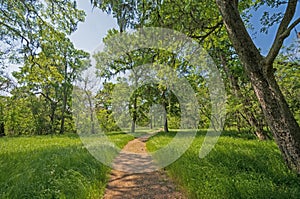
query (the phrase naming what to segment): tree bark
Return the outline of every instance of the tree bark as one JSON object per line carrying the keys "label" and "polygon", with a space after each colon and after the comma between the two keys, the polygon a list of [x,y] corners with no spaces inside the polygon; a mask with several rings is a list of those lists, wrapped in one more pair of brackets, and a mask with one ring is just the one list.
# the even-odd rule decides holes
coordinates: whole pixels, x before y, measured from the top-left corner
{"label": "tree bark", "polygon": [[259,100],[262,105],[268,124],[283,155],[285,160],[291,169],[295,169],[300,174],[300,129],[298,124],[289,108],[287,103],[284,98],[283,94],[282,94],[276,81],[274,76],[272,75],[265,77],[258,75],[259,76],[252,81],[257,96]]}
{"label": "tree bark", "polygon": [[134,120],[132,120],[131,125],[131,133],[134,133],[135,131],[135,125],[136,121]]}
{"label": "tree bark", "polygon": [[257,49],[247,31],[238,11],[238,0],[216,0],[218,6],[221,13],[230,39],[238,55],[251,82],[257,97],[263,110],[266,120],[288,166],[300,174],[300,128],[292,113],[289,109],[288,105],[275,79],[273,64],[275,58],[278,53],[283,41],[288,35],[294,23],[289,27],[288,27],[294,15],[297,2],[297,0],[289,0],[286,12],[280,24],[273,44],[267,57],[263,57]]}
{"label": "tree bark", "polygon": [[0,124],[0,137],[5,136],[5,129],[4,122],[1,121]]}
{"label": "tree bark", "polygon": [[61,118],[60,133],[60,134],[64,134],[65,129],[64,125],[65,127],[65,116],[67,101],[67,97],[65,93],[64,92],[63,100],[62,109]]}
{"label": "tree bark", "polygon": [[163,115],[164,131],[165,132],[169,132],[168,126],[167,111],[167,106],[166,99],[167,101],[165,94],[166,91],[163,91],[162,98],[162,103],[164,108]]}
{"label": "tree bark", "polygon": [[0,137],[5,136],[5,131],[4,116],[3,106],[0,101],[0,115],[1,113],[0,118]]}
{"label": "tree bark", "polygon": [[168,121],[166,112],[164,112],[164,132],[169,132],[168,125]]}
{"label": "tree bark", "polygon": [[50,132],[51,134],[55,134],[56,129],[55,126],[54,121],[55,123],[55,114],[57,106],[57,103],[52,101],[50,101],[50,106],[51,108],[49,118],[50,116]]}
{"label": "tree bark", "polygon": [[135,131],[137,116],[137,97],[134,93],[133,109],[132,116],[131,128],[131,132],[134,133]]}

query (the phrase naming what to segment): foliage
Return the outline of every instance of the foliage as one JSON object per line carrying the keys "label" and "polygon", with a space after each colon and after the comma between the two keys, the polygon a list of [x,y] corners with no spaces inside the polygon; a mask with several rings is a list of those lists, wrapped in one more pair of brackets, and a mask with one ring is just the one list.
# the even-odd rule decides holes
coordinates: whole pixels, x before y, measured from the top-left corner
{"label": "foliage", "polygon": [[49,37],[49,30],[54,30],[68,34],[69,34],[75,31],[79,22],[84,20],[85,15],[83,11],[76,9],[76,1],[66,0],[27,1],[19,1],[5,0],[0,3],[0,20],[1,29],[0,33],[1,43],[4,46],[1,49],[1,57],[5,56],[14,63],[19,63],[23,60],[39,52],[43,41]]}
{"label": "foliage", "polygon": [[278,57],[275,63],[276,72],[275,73],[277,80],[290,108],[298,122],[299,124],[300,122],[300,80],[299,82],[300,76],[300,66],[299,47],[299,40],[292,43],[289,48],[286,49],[285,53]]}
{"label": "foliage", "polygon": [[1,49],[0,58],[6,65],[16,63],[21,66],[19,71],[13,74],[17,81],[17,87],[10,92],[11,96],[9,104],[17,103],[18,107],[7,105],[7,109],[4,113],[6,119],[4,123],[6,129],[10,135],[28,134],[37,134],[64,133],[64,130],[73,131],[72,117],[70,108],[71,104],[72,83],[78,76],[81,70],[88,66],[88,54],[81,50],[77,50],[67,36],[76,30],[78,23],[84,21],[84,12],[76,8],[76,1],[56,1],[52,0],[42,1],[21,1],[15,2],[9,0],[0,2],[1,15],[1,29],[0,34],[2,47]]}
{"label": "foliage", "polygon": [[114,89],[115,85],[115,84],[107,82],[103,84],[103,89],[99,90],[95,97],[96,103],[96,112],[98,121],[101,128],[104,132],[109,132],[119,130],[119,128],[114,119],[114,117],[112,113],[112,93]]}
{"label": "foliage", "polygon": [[[227,93],[229,97],[227,109],[228,115],[228,119],[225,127],[229,128],[234,127],[250,129],[254,133],[264,132],[265,123],[262,115],[262,111],[256,99],[252,88],[247,77],[244,73],[240,61],[229,40],[217,8],[215,3],[210,2],[182,1],[165,1],[161,2],[153,1],[136,1],[115,3],[112,1],[100,1],[94,0],[94,5],[112,13],[117,19],[121,20],[122,15],[117,15],[126,11],[126,6],[134,8],[135,16],[127,16],[125,20],[127,24],[123,29],[127,27],[139,28],[146,26],[156,26],[170,28],[184,33],[189,37],[200,43],[203,47],[211,55],[219,69],[225,81]],[[190,66],[187,62],[179,57],[169,52],[158,52],[154,49],[147,49],[147,53],[153,57],[151,61],[169,65],[176,69],[180,77],[185,77],[194,89],[197,94],[199,104],[200,120],[200,128],[208,127],[211,116],[210,111],[211,107],[210,98],[205,77],[198,73],[194,66]],[[245,22],[247,17],[247,9],[255,4],[250,1],[246,1],[241,4],[240,9],[244,16]],[[127,61],[118,62],[112,67],[107,67],[108,72],[105,74],[116,74],[110,69],[129,62]],[[230,81],[234,77],[234,82]],[[144,63],[148,60],[146,57]],[[124,9],[123,4],[126,4]],[[116,34],[115,30],[113,34]]]}

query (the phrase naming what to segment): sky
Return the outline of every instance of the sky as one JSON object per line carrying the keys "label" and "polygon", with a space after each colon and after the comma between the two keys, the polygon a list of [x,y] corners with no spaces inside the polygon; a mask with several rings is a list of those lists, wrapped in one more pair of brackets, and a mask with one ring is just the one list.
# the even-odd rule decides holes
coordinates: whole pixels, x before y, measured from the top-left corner
{"label": "sky", "polygon": [[86,13],[86,17],[85,22],[79,24],[77,31],[73,33],[70,37],[71,40],[74,44],[76,48],[87,51],[87,52],[92,53],[100,44],[102,40],[105,36],[106,35],[108,30],[114,28],[118,28],[116,20],[111,16],[113,15],[109,15],[101,11],[97,8],[93,9],[91,4],[90,1],[86,0],[78,0],[77,4],[78,8],[84,10]]}
{"label": "sky", "polygon": [[[260,20],[263,15],[264,10],[265,11],[269,11],[271,12],[275,10],[278,11],[284,11],[284,6],[281,7],[277,9],[269,8],[265,6],[260,8],[256,11],[251,13],[252,14],[252,18],[250,19],[250,23],[254,26],[254,30],[248,30],[248,31],[250,35],[253,39],[256,46],[260,49],[262,54],[265,55],[267,54],[274,40],[276,31],[277,31],[278,25],[275,25],[269,28],[268,33],[269,34],[261,33],[260,31],[261,27]],[[285,47],[289,45],[296,40],[297,37],[295,32],[293,28],[288,38],[285,39],[283,46],[285,46]],[[300,17],[300,4],[298,3],[294,18],[292,21]],[[299,23],[296,27],[297,31],[300,32],[300,26]]]}

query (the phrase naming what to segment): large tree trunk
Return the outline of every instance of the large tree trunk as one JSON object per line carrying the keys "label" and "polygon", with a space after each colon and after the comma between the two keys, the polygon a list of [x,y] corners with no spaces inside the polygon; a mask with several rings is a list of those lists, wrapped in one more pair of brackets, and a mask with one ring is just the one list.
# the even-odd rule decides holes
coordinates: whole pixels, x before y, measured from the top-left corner
{"label": "large tree trunk", "polygon": [[267,57],[263,57],[257,49],[247,31],[238,11],[238,0],[216,0],[217,4],[219,8],[230,39],[244,66],[246,73],[250,79],[256,95],[262,107],[266,119],[271,131],[272,132],[286,162],[289,167],[299,173],[300,173],[300,128],[288,106],[282,93],[279,88],[274,76],[273,62],[281,47],[284,39],[289,33],[292,27],[288,27],[295,13],[295,8],[297,4],[297,0],[293,0],[289,1],[285,15],[280,24],[273,44]]}

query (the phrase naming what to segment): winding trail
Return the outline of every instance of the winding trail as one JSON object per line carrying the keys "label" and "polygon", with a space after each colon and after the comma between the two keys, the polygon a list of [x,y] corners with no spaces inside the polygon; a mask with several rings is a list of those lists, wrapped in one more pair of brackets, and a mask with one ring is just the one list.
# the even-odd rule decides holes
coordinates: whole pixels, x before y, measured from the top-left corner
{"label": "winding trail", "polygon": [[115,159],[113,163],[113,169],[110,175],[110,179],[105,191],[104,199],[151,199],[168,199],[166,198],[175,199],[186,199],[187,197],[182,193],[179,190],[171,180],[167,176],[165,172],[161,170],[157,170],[157,168],[151,156],[147,152],[145,143],[149,137],[153,136],[156,132],[152,134],[146,135],[135,139],[127,143],[120,153]]}

